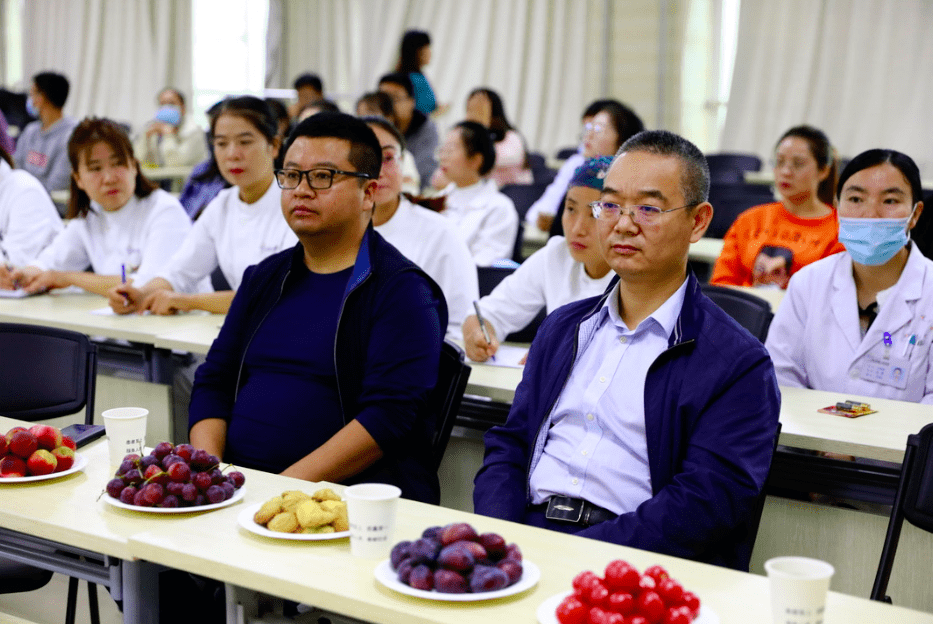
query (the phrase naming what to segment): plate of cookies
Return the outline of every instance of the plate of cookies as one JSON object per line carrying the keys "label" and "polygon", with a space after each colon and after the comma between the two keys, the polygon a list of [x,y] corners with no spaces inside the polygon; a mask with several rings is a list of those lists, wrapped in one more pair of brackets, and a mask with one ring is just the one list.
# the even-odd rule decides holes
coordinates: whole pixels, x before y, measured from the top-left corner
{"label": "plate of cookies", "polygon": [[287,491],[264,502],[245,507],[238,516],[238,523],[245,529],[255,534],[277,539],[300,541],[316,541],[346,538],[350,536],[346,504],[332,489],[326,488],[309,494],[296,490]]}

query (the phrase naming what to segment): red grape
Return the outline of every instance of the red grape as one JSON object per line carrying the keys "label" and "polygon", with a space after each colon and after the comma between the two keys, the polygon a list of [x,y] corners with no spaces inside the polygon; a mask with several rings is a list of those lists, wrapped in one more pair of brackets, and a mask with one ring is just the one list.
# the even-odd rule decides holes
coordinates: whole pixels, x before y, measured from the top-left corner
{"label": "red grape", "polygon": [[107,494],[113,498],[119,498],[121,493],[126,486],[123,480],[119,478],[114,478],[109,481],[106,486]]}
{"label": "red grape", "polygon": [[225,500],[225,495],[223,490],[220,486],[212,485],[206,490],[205,495],[212,505],[213,504],[219,503]]}

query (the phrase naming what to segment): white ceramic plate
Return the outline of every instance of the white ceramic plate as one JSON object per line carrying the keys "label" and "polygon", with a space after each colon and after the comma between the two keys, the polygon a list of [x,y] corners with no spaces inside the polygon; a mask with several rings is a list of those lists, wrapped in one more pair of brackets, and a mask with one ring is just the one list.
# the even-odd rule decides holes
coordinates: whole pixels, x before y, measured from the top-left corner
{"label": "white ceramic plate", "polygon": [[536,585],[540,578],[540,570],[536,565],[526,559],[522,561],[523,569],[523,574],[517,583],[500,590],[488,592],[456,594],[446,593],[416,589],[398,581],[396,572],[391,568],[391,561],[387,559],[379,564],[374,571],[376,579],[385,586],[400,593],[429,600],[449,602],[465,602],[484,601],[513,595],[529,589]]}
{"label": "white ceramic plate", "polygon": [[74,463],[70,469],[45,475],[18,477],[10,477],[0,478],[0,484],[9,483],[23,483],[56,479],[60,477],[69,475],[83,470],[88,463],[88,459],[80,453],[76,453]]}
{"label": "white ceramic plate", "polygon": [[278,539],[298,541],[316,541],[340,539],[349,537],[350,531],[316,534],[299,534],[278,532],[270,530],[254,521],[253,519],[256,513],[264,503],[257,503],[244,508],[238,516],[238,522],[241,527],[255,534]]}
{"label": "white ceramic plate", "polygon": [[[552,596],[540,604],[536,612],[537,620],[540,624],[559,624],[556,615],[556,610],[565,597],[569,596],[573,592],[567,591]],[[692,624],[719,624],[720,620],[716,614],[704,604],[701,604],[699,614]]]}
{"label": "white ceramic plate", "polygon": [[189,507],[166,508],[152,507],[145,507],[126,504],[119,500],[111,497],[105,492],[102,497],[103,501],[107,504],[116,507],[133,511],[149,513],[164,514],[195,513],[214,510],[232,505],[242,499],[245,495],[245,485],[237,490],[231,498],[216,504],[211,504]]}

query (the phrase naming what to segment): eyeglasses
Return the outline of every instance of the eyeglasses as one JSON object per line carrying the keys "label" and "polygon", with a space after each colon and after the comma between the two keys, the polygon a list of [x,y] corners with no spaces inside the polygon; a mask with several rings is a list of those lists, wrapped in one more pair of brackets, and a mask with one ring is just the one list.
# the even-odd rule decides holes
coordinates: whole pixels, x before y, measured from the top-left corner
{"label": "eyeglasses", "polygon": [[366,179],[373,179],[371,175],[366,173],[345,171],[327,168],[317,168],[309,170],[285,169],[278,169],[274,172],[278,186],[282,189],[287,190],[296,189],[300,184],[303,176],[307,179],[309,188],[317,190],[325,190],[331,188],[335,174]]}
{"label": "eyeglasses", "polygon": [[657,223],[662,214],[696,206],[700,202],[665,210],[652,206],[638,205],[626,209],[615,203],[600,201],[596,201],[589,204],[595,218],[606,223],[616,223],[623,214],[628,214],[634,223],[644,226]]}

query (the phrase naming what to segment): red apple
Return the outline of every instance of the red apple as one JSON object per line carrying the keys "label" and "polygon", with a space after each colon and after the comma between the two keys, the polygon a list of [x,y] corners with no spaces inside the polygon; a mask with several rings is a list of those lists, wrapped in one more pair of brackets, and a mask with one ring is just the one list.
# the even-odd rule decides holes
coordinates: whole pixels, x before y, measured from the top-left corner
{"label": "red apple", "polygon": [[0,460],[0,478],[5,477],[22,477],[26,476],[26,464],[24,460],[14,455],[9,455]]}
{"label": "red apple", "polygon": [[38,443],[36,437],[28,431],[24,430],[13,433],[12,437],[8,438],[9,451],[23,459],[27,459],[38,449]]}
{"label": "red apple", "polygon": [[76,450],[76,444],[73,439],[68,436],[63,436],[62,441],[62,445],[67,447],[74,451]]}
{"label": "red apple", "polygon": [[8,450],[8,444],[7,440],[5,436],[0,436],[0,458],[7,454]]}
{"label": "red apple", "polygon": [[75,451],[64,445],[50,451],[57,461],[56,472],[61,472],[71,468],[75,459]]}
{"label": "red apple", "polygon": [[39,449],[32,454],[26,462],[29,473],[34,476],[46,475],[54,472],[57,466],[57,461],[54,455],[50,451],[43,449]]}
{"label": "red apple", "polygon": [[52,450],[61,445],[63,437],[61,432],[58,428],[48,425],[38,424],[29,429],[30,433],[37,437],[38,449]]}

